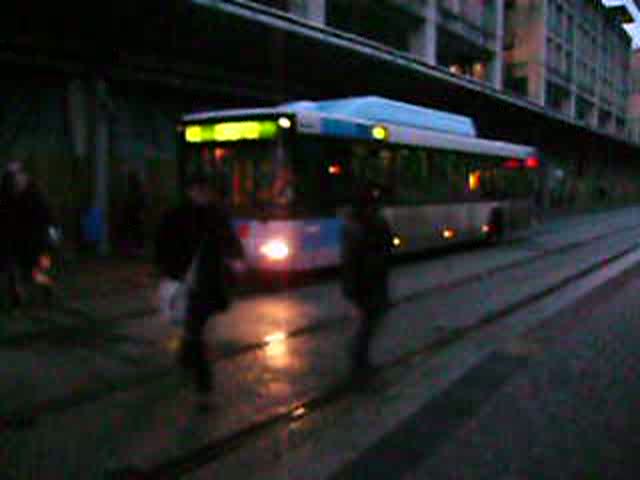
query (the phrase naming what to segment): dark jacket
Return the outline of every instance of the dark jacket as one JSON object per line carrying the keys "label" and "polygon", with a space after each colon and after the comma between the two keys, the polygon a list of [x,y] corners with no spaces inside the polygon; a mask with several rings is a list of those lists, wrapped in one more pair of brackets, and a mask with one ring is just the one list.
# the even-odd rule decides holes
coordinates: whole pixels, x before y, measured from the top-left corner
{"label": "dark jacket", "polygon": [[34,183],[30,182],[26,189],[20,193],[4,196],[0,201],[0,218],[2,223],[5,247],[8,255],[15,259],[26,268],[35,265],[39,256],[50,247],[49,236],[49,228],[53,223],[53,216],[50,208],[44,196]]}
{"label": "dark jacket", "polygon": [[12,190],[12,179],[10,174],[5,172],[0,178],[0,230],[3,234],[0,234],[0,272],[4,272],[8,266],[9,250],[11,242],[9,237],[10,233],[9,229],[10,223],[10,197]]}
{"label": "dark jacket", "polygon": [[361,308],[368,310],[385,310],[389,305],[389,296],[388,281],[392,243],[392,236],[389,226],[383,217],[379,215],[372,216],[352,216],[345,223],[342,234],[342,286],[344,295]]}
{"label": "dark jacket", "polygon": [[195,255],[200,247],[200,255],[191,295],[195,301],[211,303],[214,310],[222,310],[228,306],[230,293],[229,287],[232,282],[232,274],[227,259],[241,259],[244,255],[242,244],[233,230],[229,216],[218,206],[195,206],[191,204],[186,204],[168,212],[164,217],[159,227],[156,238],[155,262],[161,274],[181,281],[187,272]]}

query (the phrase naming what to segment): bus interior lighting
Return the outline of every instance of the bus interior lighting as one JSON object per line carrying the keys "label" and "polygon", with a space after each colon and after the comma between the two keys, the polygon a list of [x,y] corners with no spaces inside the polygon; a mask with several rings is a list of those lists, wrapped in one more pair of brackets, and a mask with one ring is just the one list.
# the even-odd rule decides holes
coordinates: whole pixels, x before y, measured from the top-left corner
{"label": "bus interior lighting", "polygon": [[455,236],[455,232],[453,229],[449,228],[445,228],[442,232],[442,236],[446,239],[450,239],[454,237]]}
{"label": "bus interior lighting", "polygon": [[275,261],[281,261],[285,259],[289,256],[290,251],[288,245],[282,240],[278,239],[274,239],[267,242],[260,248],[260,252],[270,260]]}
{"label": "bus interior lighting", "polygon": [[480,179],[481,175],[480,171],[474,171],[469,173],[468,180],[469,191],[474,191],[478,189],[480,185]]}

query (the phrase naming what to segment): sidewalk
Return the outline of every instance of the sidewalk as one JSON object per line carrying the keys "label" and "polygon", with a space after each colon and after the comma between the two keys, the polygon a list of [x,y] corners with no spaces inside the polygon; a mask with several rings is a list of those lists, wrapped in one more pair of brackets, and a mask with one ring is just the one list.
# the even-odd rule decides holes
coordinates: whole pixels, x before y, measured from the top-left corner
{"label": "sidewalk", "polygon": [[153,267],[148,257],[128,258],[113,256],[102,258],[95,255],[76,256],[73,260],[64,260],[57,290],[63,299],[73,301],[127,292],[132,293],[141,289],[153,287],[154,281],[154,272]]}

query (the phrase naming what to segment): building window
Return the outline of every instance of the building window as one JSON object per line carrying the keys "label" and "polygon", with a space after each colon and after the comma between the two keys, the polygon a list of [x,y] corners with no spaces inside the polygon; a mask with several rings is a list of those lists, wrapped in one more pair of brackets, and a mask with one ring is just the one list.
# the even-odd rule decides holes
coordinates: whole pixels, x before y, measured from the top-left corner
{"label": "building window", "polygon": [[528,77],[527,75],[528,63],[524,62],[509,64],[506,67],[504,85],[505,89],[524,96],[528,96]]}
{"label": "building window", "polygon": [[593,108],[593,104],[580,97],[576,98],[576,119],[580,122],[588,123],[591,112]]}
{"label": "building window", "polygon": [[573,16],[568,16],[566,17],[567,21],[567,25],[565,31],[565,39],[571,46],[573,42],[574,25],[573,27],[574,20],[573,22]]}
{"label": "building window", "polygon": [[485,81],[486,79],[486,66],[483,62],[477,62],[473,64],[472,70],[472,74],[473,78],[474,78],[481,81]]}
{"label": "building window", "polygon": [[308,0],[289,0],[290,5],[289,6],[290,11],[295,14],[301,17],[306,17],[308,13]]}
{"label": "building window", "polygon": [[454,74],[459,75],[463,75],[463,71],[462,66],[458,65],[459,64],[449,65],[449,71]]}

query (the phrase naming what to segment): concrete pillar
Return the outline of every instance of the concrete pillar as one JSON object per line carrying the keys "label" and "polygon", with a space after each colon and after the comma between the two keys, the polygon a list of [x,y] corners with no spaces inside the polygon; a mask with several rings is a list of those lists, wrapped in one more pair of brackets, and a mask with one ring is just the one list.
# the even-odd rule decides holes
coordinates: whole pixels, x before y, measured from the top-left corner
{"label": "concrete pillar", "polygon": [[503,86],[503,75],[504,53],[504,37],[505,33],[504,18],[504,0],[495,0],[495,24],[496,28],[495,45],[495,56],[491,63],[491,68],[492,84],[494,88],[502,90]]}
{"label": "concrete pillar", "polygon": [[438,15],[437,0],[427,0],[423,10],[424,21],[421,27],[415,34],[411,40],[411,53],[427,63],[433,65],[437,64],[436,50],[437,46],[437,31]]}
{"label": "concrete pillar", "polygon": [[425,45],[425,60],[430,64],[437,65],[437,37],[438,15],[438,5],[437,0],[427,0],[425,15],[426,21],[425,28],[426,26]]}
{"label": "concrete pillar", "polygon": [[76,157],[82,158],[88,156],[89,126],[88,114],[89,110],[88,97],[85,84],[79,80],[73,80],[68,84],[67,106],[70,134],[72,142],[73,152]]}
{"label": "concrete pillar", "polygon": [[101,255],[108,255],[110,251],[108,214],[109,216],[109,164],[108,160],[109,152],[109,120],[107,86],[103,79],[98,79],[96,83],[95,126],[95,179],[94,208],[100,215],[102,222],[102,230],[98,247],[98,253]]}
{"label": "concrete pillar", "polygon": [[69,132],[72,147],[73,165],[71,176],[71,181],[73,186],[72,199],[72,206],[75,215],[73,219],[66,218],[66,222],[74,222],[70,227],[74,238],[80,245],[84,239],[82,232],[82,217],[86,214],[90,199],[89,194],[88,178],[83,174],[88,172],[90,132],[90,97],[87,84],[80,80],[74,79],[67,85],[66,108]]}

